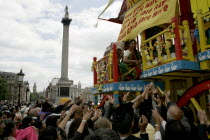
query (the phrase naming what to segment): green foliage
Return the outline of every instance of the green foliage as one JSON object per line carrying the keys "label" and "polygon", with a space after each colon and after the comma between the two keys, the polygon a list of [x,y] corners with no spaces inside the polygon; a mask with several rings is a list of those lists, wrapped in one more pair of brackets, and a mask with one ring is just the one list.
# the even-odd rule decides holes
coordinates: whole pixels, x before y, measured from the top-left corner
{"label": "green foliage", "polygon": [[40,96],[39,99],[44,100],[46,98],[44,96]]}
{"label": "green foliage", "polygon": [[39,98],[39,94],[37,93],[31,93],[30,96],[30,101],[32,102],[36,102]]}
{"label": "green foliage", "polygon": [[8,86],[7,82],[3,79],[0,79],[0,100],[6,100],[8,95]]}
{"label": "green foliage", "polygon": [[39,94],[41,93],[31,93],[30,96],[30,100],[31,102],[35,102],[39,99],[44,100],[46,98],[43,96]]}

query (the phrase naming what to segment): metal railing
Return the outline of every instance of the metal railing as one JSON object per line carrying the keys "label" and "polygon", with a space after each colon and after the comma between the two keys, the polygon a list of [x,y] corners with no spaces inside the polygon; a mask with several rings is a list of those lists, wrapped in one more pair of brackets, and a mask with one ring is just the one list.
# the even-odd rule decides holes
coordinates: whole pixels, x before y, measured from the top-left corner
{"label": "metal railing", "polygon": [[[188,21],[183,21],[182,26],[176,26],[179,24],[172,23],[168,28],[157,34],[153,36],[148,39],[141,42],[141,46],[143,63],[143,70],[146,70],[157,66],[158,65],[168,63],[172,61],[179,60],[181,60],[177,58],[177,51],[179,51],[182,55],[181,59],[187,60],[192,61],[194,61],[191,38],[190,36],[190,32],[189,28]],[[179,44],[176,44],[176,40],[178,40]],[[176,33],[175,30],[179,30]]]}
{"label": "metal railing", "polygon": [[[207,44],[207,39],[208,39],[205,34],[205,28],[208,28],[206,27],[205,27],[204,18],[206,17],[210,17],[210,11],[206,12],[207,13],[202,13],[202,11],[200,8],[197,12],[197,17],[198,27],[199,35],[200,43],[198,42],[199,44],[198,45],[200,46],[201,52],[203,52],[209,49],[210,49],[210,44]],[[205,23],[209,23],[209,31],[210,29],[210,21],[209,21]]]}

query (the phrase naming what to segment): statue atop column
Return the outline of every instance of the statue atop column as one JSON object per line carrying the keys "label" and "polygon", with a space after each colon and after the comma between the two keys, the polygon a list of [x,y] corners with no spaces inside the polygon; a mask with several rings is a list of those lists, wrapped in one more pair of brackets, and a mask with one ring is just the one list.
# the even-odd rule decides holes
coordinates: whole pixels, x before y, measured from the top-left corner
{"label": "statue atop column", "polygon": [[69,18],[68,6],[66,5],[64,12],[65,10],[65,14],[64,18]]}
{"label": "statue atop column", "polygon": [[72,20],[72,19],[69,18],[68,6],[66,4],[64,11],[65,13],[64,18],[63,16],[61,23],[62,21],[63,25],[68,25],[69,27],[69,25]]}

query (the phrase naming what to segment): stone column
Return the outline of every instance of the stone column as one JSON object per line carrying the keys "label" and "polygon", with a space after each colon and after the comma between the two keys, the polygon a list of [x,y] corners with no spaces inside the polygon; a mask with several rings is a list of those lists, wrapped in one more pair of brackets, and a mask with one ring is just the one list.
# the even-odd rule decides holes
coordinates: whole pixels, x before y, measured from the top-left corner
{"label": "stone column", "polygon": [[65,16],[63,17],[61,22],[63,23],[63,34],[62,49],[62,53],[61,70],[61,77],[58,82],[57,85],[58,88],[56,89],[58,90],[56,94],[57,97],[56,97],[55,101],[59,103],[62,98],[70,98],[71,96],[71,85],[73,85],[73,83],[72,81],[68,79],[68,59],[69,37],[69,26],[72,19],[69,18],[68,9],[67,5],[65,8]]}
{"label": "stone column", "polygon": [[61,73],[61,79],[64,80],[68,80],[68,53],[69,49],[68,51],[69,45],[69,27],[70,23],[72,20],[73,19],[69,19],[68,14],[68,7],[66,7],[65,12],[66,10],[65,16],[62,20],[61,22],[63,23],[63,34],[62,49],[62,58]]}

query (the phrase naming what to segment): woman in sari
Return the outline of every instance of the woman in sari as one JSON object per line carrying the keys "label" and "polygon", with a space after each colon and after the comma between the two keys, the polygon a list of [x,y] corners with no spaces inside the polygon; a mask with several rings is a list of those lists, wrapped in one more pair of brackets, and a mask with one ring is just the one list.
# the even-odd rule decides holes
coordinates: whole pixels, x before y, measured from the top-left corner
{"label": "woman in sari", "polygon": [[123,61],[119,64],[121,75],[122,73],[122,79],[123,81],[134,80],[138,80],[140,77],[141,72],[142,72],[140,68],[141,59],[141,55],[139,51],[136,50],[136,41],[133,39],[129,41],[129,49],[125,51],[123,57]]}

